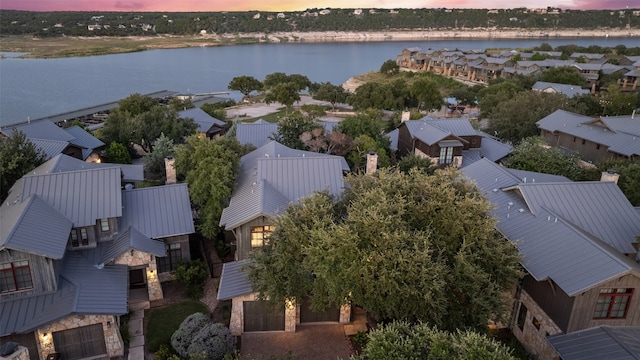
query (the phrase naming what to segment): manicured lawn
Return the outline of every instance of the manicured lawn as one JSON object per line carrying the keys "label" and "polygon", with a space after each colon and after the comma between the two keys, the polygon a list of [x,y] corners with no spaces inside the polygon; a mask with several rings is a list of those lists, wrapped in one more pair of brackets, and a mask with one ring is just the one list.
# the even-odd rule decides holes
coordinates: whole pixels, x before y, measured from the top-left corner
{"label": "manicured lawn", "polygon": [[201,312],[205,314],[209,313],[206,305],[197,301],[187,301],[179,303],[173,304],[160,308],[150,309],[145,315],[146,320],[145,337],[145,341],[148,351],[155,353],[162,344],[166,344],[170,346],[171,338],[172,334],[176,331],[183,320],[188,316],[197,312]]}

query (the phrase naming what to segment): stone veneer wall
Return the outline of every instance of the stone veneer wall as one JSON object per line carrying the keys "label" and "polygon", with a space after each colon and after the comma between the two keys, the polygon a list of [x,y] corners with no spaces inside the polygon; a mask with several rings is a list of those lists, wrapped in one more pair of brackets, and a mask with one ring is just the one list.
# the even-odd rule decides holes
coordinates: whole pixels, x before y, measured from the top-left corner
{"label": "stone veneer wall", "polygon": [[[117,322],[115,316],[111,315],[72,315],[58,321],[39,328],[36,332],[40,354],[39,359],[46,359],[47,355],[56,351],[54,346],[52,333],[65,330],[96,324],[102,324],[104,334],[107,353],[108,357],[122,356],[124,353],[124,344],[120,335]],[[31,356],[32,360],[38,358]],[[106,324],[110,321],[110,325]]]}
{"label": "stone veneer wall", "polygon": [[155,256],[148,253],[136,250],[130,250],[132,251],[127,251],[116,258],[114,262],[118,264],[128,265],[129,267],[144,266],[146,267],[146,272],[147,286],[149,298],[150,301],[163,299],[163,294],[161,285],[159,280]]}
{"label": "stone veneer wall", "polygon": [[340,310],[339,323],[343,324],[350,323],[351,321],[351,304],[345,304],[340,307]]}
{"label": "stone veneer wall", "polygon": [[7,357],[0,356],[0,360],[30,360],[29,352],[27,348],[22,346],[19,346],[17,350],[13,353],[11,355],[5,356]]}
{"label": "stone veneer wall", "polygon": [[[538,359],[555,359],[558,355],[556,351],[546,338],[546,336],[562,333],[562,330],[546,314],[530,296],[526,291],[522,290],[520,296],[522,303],[527,309],[526,320],[522,331],[517,325],[517,319],[512,328],[512,332],[530,354],[536,355]],[[540,328],[538,329],[534,326],[533,321],[534,316],[540,323]],[[519,307],[515,312],[519,315]]]}

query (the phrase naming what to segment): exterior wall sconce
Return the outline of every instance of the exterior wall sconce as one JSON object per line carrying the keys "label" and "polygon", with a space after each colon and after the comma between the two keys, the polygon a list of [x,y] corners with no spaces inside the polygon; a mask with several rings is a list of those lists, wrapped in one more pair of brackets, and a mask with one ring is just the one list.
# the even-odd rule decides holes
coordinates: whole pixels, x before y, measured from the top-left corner
{"label": "exterior wall sconce", "polygon": [[295,299],[293,298],[287,298],[286,297],[285,302],[286,309],[291,310],[293,310],[295,307]]}

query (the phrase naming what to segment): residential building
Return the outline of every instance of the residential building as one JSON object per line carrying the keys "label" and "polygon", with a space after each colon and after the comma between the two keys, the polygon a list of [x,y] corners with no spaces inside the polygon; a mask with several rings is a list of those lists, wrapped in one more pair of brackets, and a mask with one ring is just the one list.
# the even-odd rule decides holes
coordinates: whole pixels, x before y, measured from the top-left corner
{"label": "residential building", "polygon": [[313,321],[349,322],[350,307],[336,308],[321,314],[316,314],[308,308],[307,302],[301,299],[287,303],[282,299],[282,307],[269,306],[267,302],[259,301],[243,268],[250,263],[248,259],[250,252],[265,245],[274,229],[273,217],[283,213],[290,204],[296,204],[301,199],[323,191],[335,196],[340,196],[344,187],[343,174],[350,170],[343,157],[292,149],[272,141],[241,158],[237,184],[228,206],[223,211],[220,223],[232,235],[236,261],[224,264],[218,295],[219,300],[232,299],[232,310],[230,328],[232,333],[238,335],[248,331],[269,331],[274,330],[295,331],[296,323]]}
{"label": "residential building", "polygon": [[542,359],[554,359],[559,355],[549,341],[553,335],[574,333],[599,326],[640,326],[640,265],[635,261],[638,257],[638,236],[640,232],[640,216],[613,181],[573,182],[546,178],[545,174],[528,173],[525,179],[484,158],[462,170],[465,176],[474,182],[494,206],[493,215],[497,220],[497,230],[509,240],[515,242],[521,254],[521,264],[526,271],[526,275],[514,295],[515,299],[511,327],[514,334],[530,353]]}
{"label": "residential building", "polygon": [[224,135],[227,125],[224,121],[215,118],[211,116],[203,110],[197,107],[184,110],[179,112],[179,117],[184,119],[189,118],[193,119],[198,126],[198,133],[202,136],[210,139],[216,137]]}
{"label": "residential building", "polygon": [[169,278],[169,272],[179,259],[189,260],[189,234],[195,232],[186,184],[136,189],[122,179],[135,180],[143,171],[130,165],[88,163],[59,154],[21,178],[14,184],[0,209],[0,332],[2,344],[13,340],[29,350],[29,358],[45,360],[50,354],[57,353],[64,359],[109,358],[123,356],[124,344],[119,332],[120,316],[127,313],[131,295],[146,301],[163,299],[161,280]]}
{"label": "residential building", "polygon": [[578,154],[582,160],[594,163],[616,158],[633,159],[640,156],[640,117],[634,115],[615,116],[594,118],[562,110],[558,110],[548,116],[540,120],[536,124],[541,131],[541,136],[552,146],[567,150]]}
{"label": "residential building", "polygon": [[532,86],[532,90],[540,92],[551,93],[559,93],[564,95],[570,98],[581,95],[590,94],[589,90],[580,88],[582,87],[575,85],[562,84],[538,81]]}

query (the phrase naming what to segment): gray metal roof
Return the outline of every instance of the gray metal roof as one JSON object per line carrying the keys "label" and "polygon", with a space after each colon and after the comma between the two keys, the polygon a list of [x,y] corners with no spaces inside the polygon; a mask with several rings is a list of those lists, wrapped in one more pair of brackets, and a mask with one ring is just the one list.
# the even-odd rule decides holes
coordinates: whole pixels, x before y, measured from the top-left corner
{"label": "gray metal roof", "polygon": [[123,209],[121,221],[121,225],[124,229],[130,226],[137,229],[146,236],[154,239],[180,235],[190,234],[195,232],[187,184],[168,185],[122,191],[122,197]]}
{"label": "gray metal roof", "polygon": [[105,145],[102,141],[98,139],[91,134],[80,127],[76,125],[68,128],[64,129],[67,133],[71,134],[74,138],[70,142],[81,147],[92,150],[101,147]]}
{"label": "gray metal roof", "polygon": [[563,176],[549,174],[530,171],[521,170],[509,168],[503,168],[515,177],[522,183],[547,183],[551,182],[555,183],[562,182],[571,182],[571,180]]}
{"label": "gray metal roof", "polygon": [[260,147],[269,142],[272,135],[278,133],[278,127],[277,123],[255,122],[253,123],[238,123],[236,129],[236,133],[235,135],[240,144],[245,145],[250,144],[257,147]]}
{"label": "gray metal roof", "polygon": [[640,113],[632,115],[613,116],[601,117],[600,119],[608,128],[614,131],[619,132],[625,133],[636,136],[640,136]]}
{"label": "gray metal roof", "polygon": [[114,240],[109,242],[104,243],[101,247],[101,251],[99,263],[102,264],[107,264],[114,260],[119,256],[129,250],[134,249],[160,257],[166,256],[166,251],[164,241],[154,240],[149,238],[135,229],[136,228],[129,227]]}
{"label": "gray metal roof", "polygon": [[411,120],[401,123],[406,126],[413,139],[416,138],[428,145],[432,145],[445,138],[452,135],[450,132],[444,131],[434,126],[429,124],[423,120]]}
{"label": "gray metal roof", "polygon": [[561,216],[577,226],[596,236],[615,248],[622,253],[635,253],[636,251],[633,245],[640,234],[640,218],[615,182],[605,182],[596,181],[592,182],[536,183],[519,184],[519,189],[534,215],[543,207]]}
{"label": "gray metal roof", "polygon": [[457,136],[473,136],[477,135],[477,131],[471,125],[468,119],[464,118],[455,118],[437,119],[426,117],[422,119],[422,120],[433,126]]}
{"label": "gray metal roof", "polygon": [[61,153],[69,146],[70,142],[66,141],[43,139],[31,138],[28,140],[32,143],[45,154],[45,159],[48,160],[52,158]]}
{"label": "gray metal roof", "polygon": [[598,360],[602,359],[613,360],[629,360],[640,359],[640,327],[636,326],[631,327],[617,326],[600,326],[582,330],[568,334],[562,334],[550,336],[547,339],[560,355],[563,360]]}
{"label": "gray metal roof", "polygon": [[140,181],[144,180],[142,165],[119,164],[107,163],[100,163],[86,162],[64,154],[58,154],[35,169],[30,171],[28,175],[41,175],[53,173],[66,172],[91,169],[118,168],[122,171],[122,181]]}
{"label": "gray metal roof", "polygon": [[226,126],[225,122],[215,118],[210,115],[203,110],[197,107],[185,110],[179,112],[179,118],[189,118],[193,119],[198,126],[200,132],[207,133],[213,126],[222,127]]}
{"label": "gray metal roof", "polygon": [[23,333],[34,330],[40,326],[59,319],[72,313],[75,305],[78,293],[78,287],[63,278],[59,278],[57,292],[24,298],[19,298],[11,300],[4,300],[0,302],[0,336],[8,335],[14,333]]}
{"label": "gray metal roof", "polygon": [[442,148],[443,147],[463,147],[463,145],[461,141],[457,140],[442,140],[438,142],[438,146]]}
{"label": "gray metal roof", "polygon": [[398,130],[397,128],[392,131],[386,134],[390,141],[390,148],[392,151],[396,151],[398,150],[398,146],[399,128]]}
{"label": "gray metal roof", "polygon": [[4,204],[0,208],[0,249],[11,249],[56,259],[61,259],[64,255],[69,236],[72,226],[72,222],[46,203],[36,195],[32,195],[21,203],[8,205]]}
{"label": "gray metal roof", "polygon": [[[102,267],[98,266],[91,261],[94,257],[88,256],[82,251],[70,251],[65,255],[62,276],[78,287],[78,295],[73,313],[88,314],[123,314],[128,312],[127,304],[128,292],[128,265],[106,265]],[[96,248],[88,252],[98,252],[100,248]]]}
{"label": "gray metal roof", "polygon": [[122,216],[121,183],[121,173],[118,167],[95,169],[38,175],[29,175],[23,177],[22,199],[23,201],[32,194],[36,194],[74,223],[74,227],[95,225],[97,219],[118,217]]}
{"label": "gray metal roof", "polygon": [[582,89],[580,86],[574,85],[563,84],[538,81],[532,86],[532,90],[536,90],[544,92],[549,92],[549,88],[553,92],[563,94],[568,97],[571,98],[578,95],[589,94],[589,89]]}
{"label": "gray metal roof", "polygon": [[[522,184],[520,180],[498,165],[487,159],[483,159],[462,169],[463,174],[473,181],[494,206],[493,214],[498,220],[497,229],[510,240],[516,242],[521,254],[521,264],[538,281],[552,279],[568,296],[574,296],[606,281],[631,273],[640,276],[640,265],[620,253],[600,239],[575,225],[558,214],[541,205],[533,212],[520,194],[521,189],[533,184]],[[608,224],[603,224],[607,230],[613,228]]]}
{"label": "gray metal roof", "polygon": [[[561,110],[557,111],[535,123],[540,128],[548,131],[565,133],[576,137],[607,146],[609,151],[628,156],[640,155],[640,137],[628,133],[639,132],[640,126],[630,121],[626,122],[619,118],[609,122],[614,126],[618,126],[618,128],[623,128],[625,132],[620,131],[604,126],[596,125],[595,119]],[[606,117],[602,123],[607,124]]]}
{"label": "gray metal roof", "polygon": [[23,132],[28,139],[34,138],[39,139],[45,139],[71,142],[74,138],[74,136],[68,133],[52,122],[47,120],[43,120],[39,121],[33,121],[29,123],[18,124],[0,129],[2,133],[10,137],[13,129]]}
{"label": "gray metal roof", "polygon": [[248,259],[243,260],[224,263],[217,296],[217,300],[227,300],[239,296],[254,293],[251,281],[247,278],[247,273],[242,269],[246,266],[250,264],[252,260]]}
{"label": "gray metal roof", "polygon": [[513,147],[511,145],[503,143],[485,134],[479,133],[482,137],[481,141],[480,154],[481,156],[493,161],[497,161],[509,155],[513,151]]}
{"label": "gray metal roof", "polygon": [[228,207],[224,209],[219,223],[227,229],[232,229],[246,222],[261,216],[274,216],[291,203],[296,203],[300,198],[309,196],[318,191],[327,191],[334,195],[340,195],[344,186],[343,173],[349,169],[343,157],[291,149],[273,141],[242,157],[237,181],[238,185],[233,193]]}

